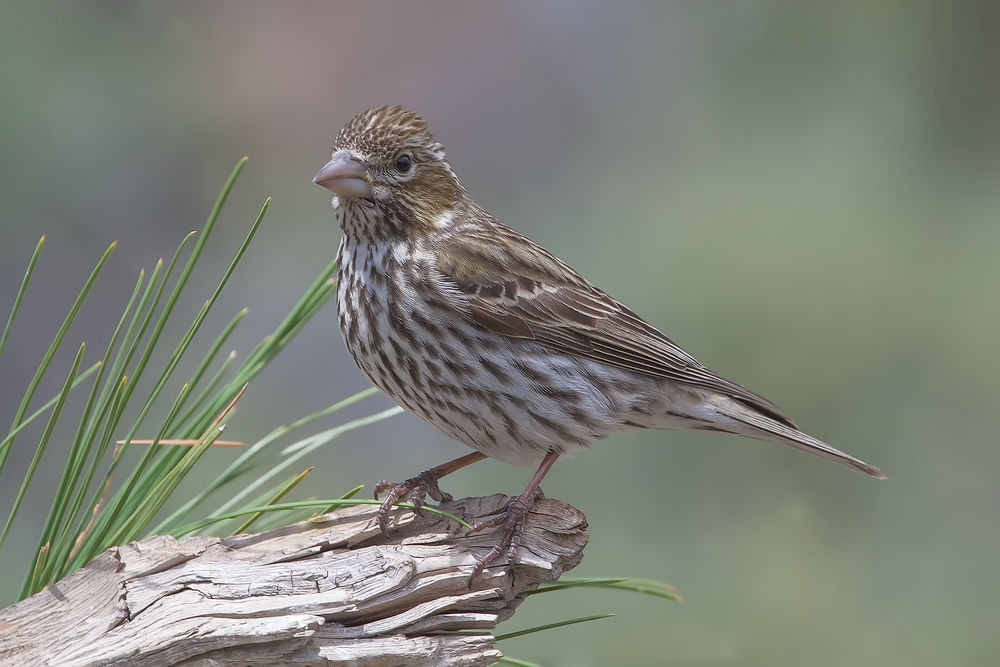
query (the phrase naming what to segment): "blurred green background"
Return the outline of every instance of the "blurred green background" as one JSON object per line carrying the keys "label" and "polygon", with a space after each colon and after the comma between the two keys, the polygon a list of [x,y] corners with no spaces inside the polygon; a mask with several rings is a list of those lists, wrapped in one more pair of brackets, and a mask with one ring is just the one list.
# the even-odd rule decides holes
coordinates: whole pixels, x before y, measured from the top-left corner
{"label": "blurred green background", "polygon": [[[651,3],[513,2],[335,3],[173,2],[4,3],[0,8],[0,309],[8,309],[38,236],[49,235],[37,274],[0,367],[0,423],[5,425],[77,290],[108,243],[120,243],[60,358],[65,364],[80,339],[93,343],[84,365],[98,359],[139,272],[172,251],[185,233],[200,226],[231,167],[245,153],[251,158],[206,252],[213,258],[183,309],[194,317],[266,196],[275,198],[265,225],[218,306],[203,343],[238,309],[251,308],[235,345],[243,355],[275,325],[334,253],[339,236],[326,192],[310,183],[342,124],[364,108],[399,103],[425,116],[470,192],[491,212],[547,247],[662,329],[711,368],[775,400],[807,431],[887,471],[893,479],[880,483],[777,445],[703,434],[641,433],[612,439],[555,468],[543,488],[587,513],[592,541],[576,574],[655,577],[676,585],[686,602],[582,591],[531,599],[505,629],[609,610],[619,617],[506,642],[505,652],[548,665],[971,666],[1000,664],[1000,456],[995,427],[1000,400],[1000,4],[986,1]],[[226,435],[246,441],[369,386],[343,350],[332,304],[249,390]],[[318,456],[305,493],[332,496],[360,483],[402,478],[467,451],[407,414],[337,439]],[[66,451],[55,440],[4,558],[0,604],[13,599]],[[531,472],[487,461],[449,478],[446,488],[457,496],[521,491]],[[32,452],[24,436],[0,482],[0,509],[9,507]],[[221,450],[206,458],[203,481],[235,455]],[[354,407],[348,417],[369,414],[390,404],[381,396]],[[62,380],[54,373],[38,396],[54,394]]]}

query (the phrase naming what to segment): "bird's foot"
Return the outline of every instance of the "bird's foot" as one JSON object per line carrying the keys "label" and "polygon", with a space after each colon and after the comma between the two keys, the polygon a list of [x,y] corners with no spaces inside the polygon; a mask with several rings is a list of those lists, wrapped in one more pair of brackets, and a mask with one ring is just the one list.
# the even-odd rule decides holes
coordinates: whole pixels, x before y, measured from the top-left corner
{"label": "bird's foot", "polygon": [[472,534],[489,528],[502,527],[499,540],[485,555],[478,559],[468,582],[470,590],[475,579],[483,572],[486,567],[506,553],[507,563],[512,565],[515,561],[517,549],[521,543],[526,517],[536,501],[545,497],[540,488],[525,492],[511,500],[506,509],[500,514],[488,520],[476,522],[467,533]]}
{"label": "bird's foot", "polygon": [[394,505],[402,501],[407,501],[413,504],[414,512],[419,516],[423,516],[421,510],[427,496],[438,502],[449,501],[453,499],[451,495],[441,490],[438,485],[439,473],[432,469],[423,471],[417,475],[397,484],[384,480],[378,482],[375,487],[374,496],[377,501],[382,493],[389,491],[376,514],[380,530],[387,538],[389,534],[388,528],[389,520],[389,515]]}

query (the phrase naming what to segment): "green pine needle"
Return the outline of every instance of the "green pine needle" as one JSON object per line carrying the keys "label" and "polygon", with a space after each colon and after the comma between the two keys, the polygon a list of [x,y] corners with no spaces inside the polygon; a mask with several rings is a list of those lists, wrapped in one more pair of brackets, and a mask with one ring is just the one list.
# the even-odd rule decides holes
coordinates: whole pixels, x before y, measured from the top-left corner
{"label": "green pine needle", "polygon": [[[276,504],[286,495],[296,487],[315,468],[311,467],[295,476],[281,488],[264,506],[272,506]],[[246,533],[251,525],[264,515],[262,511],[254,514],[236,529],[232,531],[231,535]]]}
{"label": "green pine needle", "polygon": [[498,660],[498,664],[500,663],[512,665],[516,667],[543,667],[536,663],[526,661],[508,656],[503,656]]}
{"label": "green pine needle", "polygon": [[500,641],[547,630],[612,617],[616,614],[602,614],[566,620],[534,627],[528,629],[495,636],[496,641]]}
{"label": "green pine needle", "polygon": [[54,430],[57,422],[73,385],[73,381],[77,374],[85,349],[85,344],[81,344],[70,372],[44,430],[43,434],[20,487],[0,538],[0,549],[4,544],[25,496]]}
{"label": "green pine needle", "polygon": [[581,587],[594,587],[621,590],[651,595],[676,601],[682,601],[676,590],[670,585],[655,580],[634,578],[586,578],[562,577],[556,581],[542,584],[535,590],[528,593],[530,595]]}
{"label": "green pine needle", "polygon": [[[276,505],[253,507],[211,516],[203,520],[181,526],[168,533],[178,538],[200,530],[212,524],[251,514],[292,510],[323,508],[330,507],[335,508],[362,505],[381,505],[381,501],[370,499],[325,499],[275,504]],[[473,527],[461,518],[431,506],[423,505],[421,511],[438,515],[456,522],[467,529]],[[413,510],[414,506],[410,503],[398,503],[396,507]]]}

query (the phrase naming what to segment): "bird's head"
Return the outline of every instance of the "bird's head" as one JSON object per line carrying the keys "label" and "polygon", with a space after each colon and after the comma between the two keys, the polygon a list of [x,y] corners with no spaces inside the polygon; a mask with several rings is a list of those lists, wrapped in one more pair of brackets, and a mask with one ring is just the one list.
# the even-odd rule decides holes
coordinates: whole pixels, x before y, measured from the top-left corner
{"label": "bird's head", "polygon": [[334,206],[345,233],[374,238],[395,238],[413,236],[449,225],[456,207],[466,193],[447,161],[443,147],[435,141],[423,119],[399,106],[371,109],[356,116],[342,129],[334,145],[332,159],[315,175],[314,182],[335,193]]}

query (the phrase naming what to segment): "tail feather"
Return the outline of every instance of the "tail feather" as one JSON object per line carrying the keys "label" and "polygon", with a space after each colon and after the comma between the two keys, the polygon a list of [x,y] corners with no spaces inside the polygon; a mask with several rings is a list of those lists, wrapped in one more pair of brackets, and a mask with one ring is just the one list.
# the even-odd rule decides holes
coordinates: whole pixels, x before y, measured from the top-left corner
{"label": "tail feather", "polygon": [[744,427],[739,430],[739,435],[782,443],[879,479],[888,479],[887,475],[877,468],[838,450],[811,436],[759,413],[730,398],[720,396],[719,400],[710,402],[717,412],[734,420]]}

